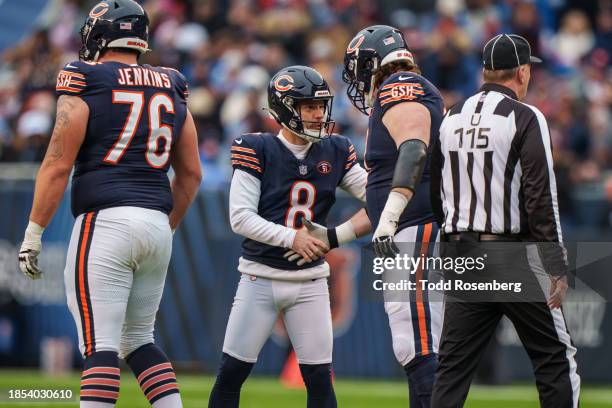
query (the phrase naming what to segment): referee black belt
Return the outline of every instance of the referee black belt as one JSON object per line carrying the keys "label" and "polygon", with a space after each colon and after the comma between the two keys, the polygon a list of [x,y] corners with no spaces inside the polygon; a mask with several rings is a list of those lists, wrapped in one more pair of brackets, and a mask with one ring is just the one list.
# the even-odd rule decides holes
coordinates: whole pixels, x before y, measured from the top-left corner
{"label": "referee black belt", "polygon": [[471,242],[478,241],[495,242],[493,241],[502,242],[518,242],[522,241],[518,235],[514,234],[494,234],[481,232],[467,231],[462,232],[452,233],[447,233],[443,234],[442,239],[444,241],[449,242],[466,241]]}

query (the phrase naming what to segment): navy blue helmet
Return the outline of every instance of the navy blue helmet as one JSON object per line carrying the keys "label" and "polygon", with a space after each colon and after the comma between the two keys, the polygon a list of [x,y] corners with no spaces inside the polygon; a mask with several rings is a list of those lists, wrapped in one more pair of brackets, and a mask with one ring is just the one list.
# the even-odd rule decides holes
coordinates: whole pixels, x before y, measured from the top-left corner
{"label": "navy blue helmet", "polygon": [[121,48],[134,49],[141,54],[148,51],[149,19],[143,8],[135,0],[106,0],[99,3],[92,8],[80,32],[81,36],[82,46],[79,52],[79,58],[84,61],[97,61],[103,51],[109,48]]}
{"label": "navy blue helmet", "polygon": [[367,115],[371,104],[369,100],[372,92],[374,75],[379,68],[393,61],[407,60],[414,65],[414,58],[399,29],[384,25],[375,25],[366,28],[357,33],[349,43],[344,58],[343,81],[348,84],[347,94],[353,105],[363,113]]}
{"label": "navy blue helmet", "polygon": [[[330,136],[333,130],[335,122],[331,120],[333,96],[327,83],[320,73],[312,68],[304,66],[290,66],[279,71],[272,78],[268,87],[268,107],[271,114],[278,123],[308,141],[317,142]],[[324,101],[325,118],[322,123],[316,123],[320,127],[315,130],[307,128],[309,123],[303,120],[298,106],[300,102],[317,100]]]}

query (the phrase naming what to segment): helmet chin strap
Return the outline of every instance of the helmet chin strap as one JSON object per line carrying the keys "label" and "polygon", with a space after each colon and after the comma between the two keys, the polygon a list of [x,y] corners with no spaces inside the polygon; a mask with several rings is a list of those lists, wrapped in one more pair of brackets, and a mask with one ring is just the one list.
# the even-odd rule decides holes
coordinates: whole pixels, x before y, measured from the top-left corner
{"label": "helmet chin strap", "polygon": [[368,108],[372,108],[374,106],[376,90],[374,88],[375,81],[375,77],[376,76],[372,75],[370,81],[370,85],[369,90],[370,91],[365,94],[365,99]]}
{"label": "helmet chin strap", "polygon": [[323,139],[320,137],[322,128],[319,132],[318,132],[307,129],[304,129],[304,135],[297,135],[311,142],[316,143],[317,143]]}
{"label": "helmet chin strap", "polygon": [[323,140],[319,137],[317,137],[321,134],[319,133],[305,129],[304,128],[304,133],[299,133],[294,130],[291,129],[283,124],[281,124],[282,127],[298,137],[308,142],[315,143],[320,142],[318,141]]}

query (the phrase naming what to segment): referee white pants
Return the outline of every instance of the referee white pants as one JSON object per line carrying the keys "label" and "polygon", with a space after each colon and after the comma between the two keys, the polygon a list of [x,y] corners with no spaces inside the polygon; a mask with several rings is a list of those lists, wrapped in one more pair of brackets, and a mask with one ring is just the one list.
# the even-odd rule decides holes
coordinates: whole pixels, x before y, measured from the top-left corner
{"label": "referee white pants", "polygon": [[255,363],[262,348],[269,337],[279,314],[282,313],[288,334],[300,364],[323,364],[332,362],[333,337],[329,293],[326,278],[303,281],[288,281],[274,280],[242,274],[234,300],[227,326],[223,348],[223,352],[244,362]]}
{"label": "referee white pants", "polygon": [[65,272],[65,283],[68,305],[77,326],[80,352],[86,358],[96,351],[117,351],[122,358],[141,346],[154,341],[153,334],[155,318],[161,298],[171,253],[172,235],[167,215],[159,211],[134,207],[116,207],[78,215],[74,225],[68,251]]}
{"label": "referee white pants", "polygon": [[[398,362],[404,366],[416,357],[438,352],[443,316],[443,302],[438,300],[430,302],[427,291],[421,291],[420,280],[428,279],[433,272],[422,268],[417,268],[414,274],[410,274],[410,280],[416,282],[416,291],[407,291],[399,300],[396,294],[385,293],[385,310],[388,316],[391,331],[394,354]],[[410,248],[413,257],[426,256],[438,256],[436,245],[439,241],[438,227],[435,223],[408,227],[397,232],[393,239],[403,249]]]}

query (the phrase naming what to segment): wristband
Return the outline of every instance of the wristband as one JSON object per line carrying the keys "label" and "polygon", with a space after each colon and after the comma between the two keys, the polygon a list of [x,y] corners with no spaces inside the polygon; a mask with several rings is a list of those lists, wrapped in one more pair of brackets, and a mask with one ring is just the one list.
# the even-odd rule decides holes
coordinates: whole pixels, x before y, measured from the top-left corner
{"label": "wristband", "polygon": [[336,248],[339,246],[337,233],[336,228],[330,228],[332,229],[327,229],[327,236],[330,249]]}
{"label": "wristband", "polygon": [[[347,243],[356,239],[357,238],[354,229],[352,222],[349,220],[344,223],[333,229],[336,236],[336,239],[339,245]],[[331,240],[330,243],[331,245]]]}

